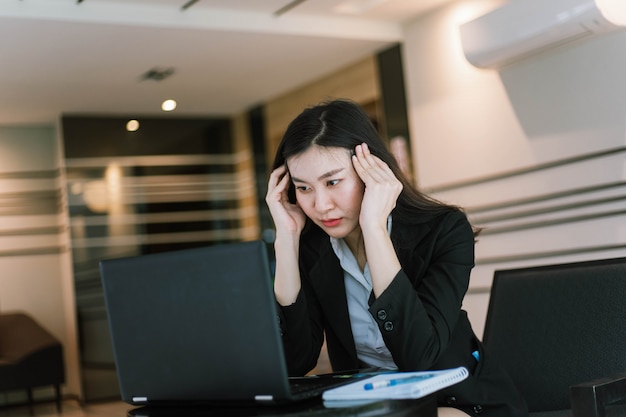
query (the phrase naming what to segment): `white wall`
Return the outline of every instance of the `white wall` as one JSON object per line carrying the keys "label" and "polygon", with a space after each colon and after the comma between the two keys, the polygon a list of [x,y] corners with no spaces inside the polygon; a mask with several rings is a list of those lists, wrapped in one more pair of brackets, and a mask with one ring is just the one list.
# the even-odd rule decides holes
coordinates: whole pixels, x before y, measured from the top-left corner
{"label": "white wall", "polygon": [[[21,311],[29,314],[63,343],[66,368],[66,382],[63,393],[77,396],[81,396],[73,284],[66,213],[63,205],[64,183],[61,179],[59,148],[55,126],[37,126],[33,127],[0,127],[0,312]],[[34,391],[35,396],[50,398],[51,393]]]}
{"label": "white wall", "polygon": [[500,0],[461,0],[408,24],[403,53],[414,161],[418,186],[442,199],[465,207],[473,222],[486,228],[477,245],[477,260],[465,306],[478,334],[482,333],[493,271],[497,269],[626,256],[626,189],[625,182],[626,96],[626,31],[609,34],[535,55],[498,71],[475,68],[464,59],[457,26],[502,4]]}

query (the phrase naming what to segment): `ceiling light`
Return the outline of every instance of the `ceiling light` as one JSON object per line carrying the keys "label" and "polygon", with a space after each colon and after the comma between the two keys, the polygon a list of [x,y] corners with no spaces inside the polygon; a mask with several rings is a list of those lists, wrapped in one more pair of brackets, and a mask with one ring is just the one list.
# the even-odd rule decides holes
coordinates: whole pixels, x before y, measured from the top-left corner
{"label": "ceiling light", "polygon": [[171,99],[169,99],[164,101],[163,102],[161,106],[161,107],[163,111],[168,111],[166,112],[172,111],[176,108],[177,104],[175,100]]}
{"label": "ceiling light", "polygon": [[129,120],[126,125],[126,130],[130,132],[134,132],[138,130],[140,125],[138,121],[133,119],[134,120]]}

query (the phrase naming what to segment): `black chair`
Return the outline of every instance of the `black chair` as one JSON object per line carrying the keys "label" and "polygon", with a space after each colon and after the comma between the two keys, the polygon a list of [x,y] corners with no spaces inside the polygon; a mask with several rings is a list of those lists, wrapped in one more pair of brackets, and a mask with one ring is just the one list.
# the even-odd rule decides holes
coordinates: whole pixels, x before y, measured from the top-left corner
{"label": "black chair", "polygon": [[483,339],[487,354],[495,358],[507,371],[527,401],[531,416],[559,416],[592,417],[623,415],[624,407],[619,405],[626,399],[626,258],[604,260],[495,271]]}
{"label": "black chair", "polygon": [[33,402],[32,389],[49,385],[54,386],[57,410],[61,412],[61,397],[60,386],[65,382],[65,372],[62,346],[60,342],[32,318],[28,315],[20,312],[0,313],[0,391],[25,390],[28,396],[28,401],[32,412]]}

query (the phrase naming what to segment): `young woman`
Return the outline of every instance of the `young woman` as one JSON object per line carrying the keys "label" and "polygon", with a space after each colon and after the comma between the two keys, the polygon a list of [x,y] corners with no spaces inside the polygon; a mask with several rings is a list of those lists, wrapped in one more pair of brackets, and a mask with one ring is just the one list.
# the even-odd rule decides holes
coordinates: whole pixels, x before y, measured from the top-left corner
{"label": "young woman", "polygon": [[335,100],[306,109],[291,122],[278,148],[266,198],[276,229],[275,251],[276,267],[274,290],[280,309],[281,326],[290,375],[303,375],[315,367],[325,335],[330,362],[334,371],[371,367],[394,369],[402,371],[431,370],[464,366],[472,373],[468,379],[438,393],[439,406],[458,409],[460,414],[510,417],[527,415],[526,405],[508,377],[493,362],[472,330],[466,314],[461,308],[474,262],[475,231],[459,208],[437,202],[415,189],[402,174],[394,158],[361,108],[348,100]]}

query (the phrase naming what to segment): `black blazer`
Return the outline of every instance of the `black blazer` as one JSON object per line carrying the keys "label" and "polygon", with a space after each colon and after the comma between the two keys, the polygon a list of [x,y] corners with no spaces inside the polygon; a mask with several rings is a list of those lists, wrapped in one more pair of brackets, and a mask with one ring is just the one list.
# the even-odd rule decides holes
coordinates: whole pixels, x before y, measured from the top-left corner
{"label": "black blazer", "polygon": [[[467,380],[438,393],[439,405],[456,407],[472,415],[512,417],[527,415],[526,404],[506,374],[491,359],[474,333],[466,314],[460,307],[468,287],[470,272],[474,265],[474,233],[465,215],[461,211],[451,210],[445,214],[421,218],[406,222],[393,215],[391,238],[402,268],[387,289],[376,299],[370,297],[370,313],[378,325],[387,346],[401,371],[440,369],[464,366],[471,372]],[[302,289],[295,303],[290,306],[280,308],[281,327],[290,375],[303,375],[315,367],[325,335],[330,362],[335,371],[361,368],[353,339],[347,305],[343,271],[333,250],[328,236],[320,229],[311,224],[302,237],[300,247],[300,268]],[[471,354],[479,351],[479,361]]]}

